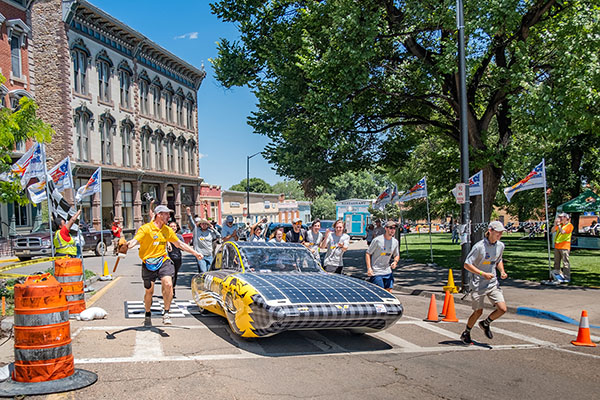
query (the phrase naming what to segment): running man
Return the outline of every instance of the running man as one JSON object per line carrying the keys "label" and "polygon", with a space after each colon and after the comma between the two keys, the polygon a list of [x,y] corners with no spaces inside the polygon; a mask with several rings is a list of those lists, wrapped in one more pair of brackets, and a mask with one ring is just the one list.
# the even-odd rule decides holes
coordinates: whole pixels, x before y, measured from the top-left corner
{"label": "running man", "polygon": [[166,205],[160,205],[155,208],[153,219],[139,228],[133,239],[121,246],[120,252],[125,254],[130,249],[140,243],[139,256],[142,261],[142,278],[145,290],[144,298],[145,314],[144,326],[151,326],[151,309],[155,280],[160,278],[164,305],[163,324],[168,325],[172,323],[169,315],[171,302],[173,297],[173,277],[175,270],[173,262],[169,259],[167,251],[167,242],[171,243],[176,247],[194,255],[197,259],[202,259],[202,255],[179,239],[174,232],[167,224],[172,211]]}
{"label": "running man", "polygon": [[502,256],[505,245],[500,240],[505,229],[501,222],[493,221],[489,225],[484,239],[475,244],[465,260],[464,268],[471,273],[470,285],[471,291],[473,312],[467,322],[466,328],[460,338],[463,343],[472,344],[470,333],[472,328],[482,314],[485,297],[489,298],[496,308],[485,320],[479,322],[479,325],[484,332],[487,338],[492,339],[493,335],[490,328],[491,322],[499,318],[508,310],[497,279],[496,268],[500,273],[501,279],[506,279],[507,275],[504,269]]}

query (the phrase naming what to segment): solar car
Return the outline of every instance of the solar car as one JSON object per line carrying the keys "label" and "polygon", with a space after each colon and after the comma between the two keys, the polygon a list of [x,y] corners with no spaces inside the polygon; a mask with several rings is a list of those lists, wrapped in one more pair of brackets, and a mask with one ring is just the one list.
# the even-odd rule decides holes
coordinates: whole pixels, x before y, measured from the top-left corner
{"label": "solar car", "polygon": [[320,329],[346,329],[359,334],[383,330],[396,322],[403,315],[403,306],[395,296],[371,283],[343,275],[326,273],[304,245],[296,243],[226,242],[218,251],[209,272],[194,275],[191,286],[193,297],[200,308],[225,317],[234,333],[246,338],[265,337],[289,330]]}

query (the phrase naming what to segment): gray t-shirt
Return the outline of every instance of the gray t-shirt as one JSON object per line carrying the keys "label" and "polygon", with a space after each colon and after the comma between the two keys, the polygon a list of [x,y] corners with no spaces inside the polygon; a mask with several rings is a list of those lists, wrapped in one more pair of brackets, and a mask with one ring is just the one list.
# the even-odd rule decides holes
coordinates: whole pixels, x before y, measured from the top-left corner
{"label": "gray t-shirt", "polygon": [[212,242],[220,237],[217,231],[210,228],[203,230],[198,226],[194,225],[193,220],[190,215],[188,220],[190,225],[193,226],[193,244],[194,250],[198,252],[204,256],[213,256],[213,249]]}
{"label": "gray t-shirt", "polygon": [[342,242],[346,248],[349,244],[350,238],[347,234],[343,234],[340,236],[335,235],[334,233],[330,233],[328,237],[327,236],[326,247],[327,251],[324,258],[324,266],[343,266],[343,249],[340,247],[338,247],[338,243]]}
{"label": "gray t-shirt", "polygon": [[501,262],[505,244],[499,241],[493,244],[492,245],[486,237],[473,246],[465,261],[468,264],[473,265],[484,272],[493,274],[493,278],[488,281],[480,275],[471,273],[470,286],[473,291],[480,292],[484,292],[488,289],[498,285],[498,282],[496,274],[496,265]]}
{"label": "gray t-shirt", "polygon": [[314,254],[319,254],[319,247],[323,239],[323,235],[320,231],[315,234],[312,230],[309,230],[306,235],[306,236],[305,240],[308,245],[308,249]]}
{"label": "gray t-shirt", "polygon": [[222,227],[221,232],[221,236],[224,238],[234,233],[237,229],[235,225],[233,223],[231,227],[230,227],[225,223]]}
{"label": "gray t-shirt", "polygon": [[398,240],[393,237],[387,241],[383,234],[373,239],[367,251],[371,256],[371,265],[374,275],[387,275],[392,273],[390,265],[390,259],[399,255],[399,247]]}

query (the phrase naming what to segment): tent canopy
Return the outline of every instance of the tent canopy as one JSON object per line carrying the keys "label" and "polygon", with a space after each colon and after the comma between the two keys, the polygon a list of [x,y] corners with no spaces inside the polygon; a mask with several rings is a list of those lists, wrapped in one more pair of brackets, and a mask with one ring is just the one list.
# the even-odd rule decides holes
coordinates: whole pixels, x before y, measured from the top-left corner
{"label": "tent canopy", "polygon": [[575,198],[557,207],[557,212],[570,212],[568,213],[577,212],[600,212],[600,197],[590,190],[587,190]]}

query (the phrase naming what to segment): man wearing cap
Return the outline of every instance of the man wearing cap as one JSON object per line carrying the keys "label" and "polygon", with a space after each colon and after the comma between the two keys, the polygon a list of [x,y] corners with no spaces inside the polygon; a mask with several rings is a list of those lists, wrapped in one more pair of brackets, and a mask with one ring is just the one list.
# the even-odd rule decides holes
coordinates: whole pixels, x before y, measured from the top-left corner
{"label": "man wearing cap", "polygon": [[[560,213],[555,221],[552,231],[557,233],[554,240],[554,266],[553,275],[554,279],[560,283],[570,283],[570,266],[569,257],[571,246],[571,238],[574,227],[570,222],[570,218],[568,214],[564,213]],[[561,261],[562,263],[562,271],[561,268]]]}
{"label": "man wearing cap", "polygon": [[[395,269],[400,258],[399,253],[399,243],[395,236],[397,224],[393,221],[388,221],[385,225],[385,233],[374,238],[371,242],[365,254],[367,273],[370,282],[379,286],[390,292],[392,291],[394,280],[392,269]],[[390,261],[393,256],[393,261],[390,265]]]}
{"label": "man wearing cap", "polygon": [[506,304],[496,276],[496,268],[500,273],[501,279],[505,279],[507,275],[504,269],[502,256],[505,245],[499,240],[506,229],[500,221],[493,221],[489,225],[484,239],[475,244],[465,260],[464,268],[470,272],[471,278],[469,284],[471,291],[473,312],[467,322],[466,328],[460,338],[463,343],[472,345],[471,330],[483,312],[484,302],[486,295],[496,308],[485,320],[479,322],[479,326],[484,332],[487,338],[492,339],[493,335],[490,328],[491,322],[502,316],[507,310]]}
{"label": "man wearing cap", "polygon": [[188,225],[193,234],[193,249],[204,256],[197,260],[199,273],[207,272],[213,260],[213,241],[220,239],[220,234],[211,227],[209,221],[199,217],[193,218],[191,212],[190,207],[186,207],[186,211],[188,219]]}
{"label": "man wearing cap", "polygon": [[139,243],[139,256],[142,260],[142,278],[145,290],[144,298],[145,314],[144,326],[151,326],[151,308],[154,289],[154,282],[158,277],[161,281],[161,285],[164,304],[163,324],[170,325],[171,319],[169,314],[173,293],[172,277],[175,271],[173,262],[169,259],[167,251],[167,242],[171,243],[176,247],[192,254],[200,260],[203,256],[179,239],[173,231],[167,224],[172,211],[166,205],[158,205],[153,212],[153,219],[139,228],[132,240],[120,246],[119,252],[124,254]]}
{"label": "man wearing cap", "polygon": [[302,220],[296,216],[292,221],[292,229],[286,233],[286,242],[297,243],[304,243],[306,239],[306,230],[302,228]]}
{"label": "man wearing cap", "polygon": [[385,229],[382,225],[382,221],[379,219],[378,218],[375,222],[375,227],[373,231],[373,238],[384,234],[385,233]]}
{"label": "man wearing cap", "polygon": [[222,237],[222,241],[225,242],[229,240],[237,241],[238,239],[237,233],[237,229],[233,224],[234,218],[230,215],[226,217],[225,223],[222,227],[221,233]]}

